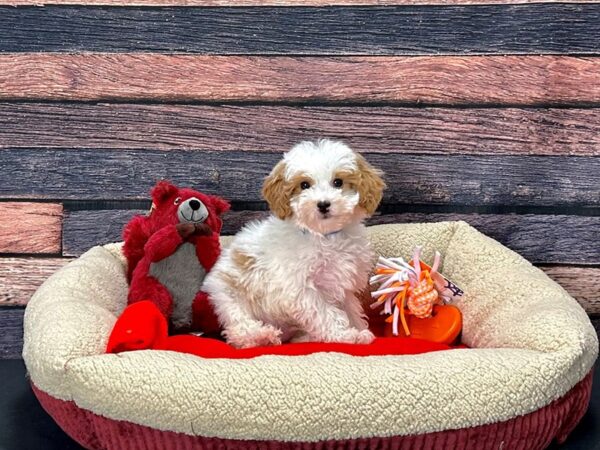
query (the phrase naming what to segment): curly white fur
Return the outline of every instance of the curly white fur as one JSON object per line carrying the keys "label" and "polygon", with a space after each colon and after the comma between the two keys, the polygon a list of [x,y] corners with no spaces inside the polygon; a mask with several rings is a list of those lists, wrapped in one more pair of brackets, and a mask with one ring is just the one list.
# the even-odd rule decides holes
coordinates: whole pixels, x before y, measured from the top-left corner
{"label": "curly white fur", "polygon": [[368,275],[374,262],[374,255],[369,246],[362,220],[373,212],[380,200],[384,186],[380,173],[371,167],[362,157],[340,142],[324,140],[315,143],[302,142],[289,151],[266,179],[263,193],[274,215],[263,221],[250,223],[239,232],[205,279],[204,290],[209,293],[228,342],[237,347],[247,347],[279,344],[283,341],[307,341],[369,343],[375,338],[368,329],[362,306],[354,294],[367,287]]}

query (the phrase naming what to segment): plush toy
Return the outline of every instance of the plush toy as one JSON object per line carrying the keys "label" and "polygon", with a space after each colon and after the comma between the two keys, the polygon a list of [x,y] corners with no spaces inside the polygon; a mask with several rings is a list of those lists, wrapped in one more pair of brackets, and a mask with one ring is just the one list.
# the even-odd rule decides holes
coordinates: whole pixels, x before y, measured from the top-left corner
{"label": "plush toy", "polygon": [[[438,272],[441,259],[440,253],[436,252],[433,264],[431,267],[420,260],[421,247],[416,247],[410,264],[402,258],[379,258],[374,274],[369,281],[371,285],[379,285],[378,289],[372,292],[371,296],[377,299],[370,307],[375,308],[383,305],[382,313],[389,317],[385,320],[392,323],[391,331],[394,336],[400,335],[402,330],[405,337],[414,335],[420,338],[438,342],[451,343],[456,339],[462,329],[462,317],[460,311],[454,306],[446,304],[463,296],[463,291]],[[399,321],[403,327],[399,330]]]}
{"label": "plush toy", "polygon": [[173,351],[190,354],[205,358],[220,358],[245,359],[265,355],[288,355],[293,356],[306,355],[321,352],[334,352],[357,356],[418,354],[455,348],[460,348],[465,346],[454,347],[445,344],[416,339],[381,337],[369,344],[327,343],[312,342],[288,344],[238,349],[220,340],[185,334],[169,336],[166,319],[153,302],[141,301],[127,307],[117,321],[111,333],[107,346],[107,353],[117,353],[128,351],[148,349]]}
{"label": "plush toy", "polygon": [[152,190],[152,206],[149,214],[135,216],[124,228],[124,251],[128,264],[128,277],[130,284],[128,303],[151,300],[176,331],[198,330],[208,334],[218,332],[219,324],[206,293],[200,291],[205,275],[212,268],[220,253],[219,235],[222,225],[221,215],[229,209],[229,204],[223,199],[186,188],[181,189],[166,181],[161,181]]}

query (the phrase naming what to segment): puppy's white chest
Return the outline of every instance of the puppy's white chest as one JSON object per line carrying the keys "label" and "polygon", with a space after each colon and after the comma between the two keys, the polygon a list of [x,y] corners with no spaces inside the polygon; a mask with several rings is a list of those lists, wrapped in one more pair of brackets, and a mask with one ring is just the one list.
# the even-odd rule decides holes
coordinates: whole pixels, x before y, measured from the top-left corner
{"label": "puppy's white chest", "polygon": [[335,242],[326,242],[316,253],[316,259],[312,266],[314,268],[310,276],[312,282],[319,291],[332,298],[341,300],[347,291],[355,291],[364,278],[362,272],[368,271],[367,262],[369,260],[370,250],[366,241],[359,238],[346,238],[342,237]]}

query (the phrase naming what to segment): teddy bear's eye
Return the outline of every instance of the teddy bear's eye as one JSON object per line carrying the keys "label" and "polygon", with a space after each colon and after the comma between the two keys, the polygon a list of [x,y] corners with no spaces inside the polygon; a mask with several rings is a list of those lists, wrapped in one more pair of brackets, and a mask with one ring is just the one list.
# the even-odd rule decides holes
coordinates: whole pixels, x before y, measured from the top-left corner
{"label": "teddy bear's eye", "polygon": [[179,197],[177,197],[174,202],[175,205],[177,205],[181,202],[181,198]]}

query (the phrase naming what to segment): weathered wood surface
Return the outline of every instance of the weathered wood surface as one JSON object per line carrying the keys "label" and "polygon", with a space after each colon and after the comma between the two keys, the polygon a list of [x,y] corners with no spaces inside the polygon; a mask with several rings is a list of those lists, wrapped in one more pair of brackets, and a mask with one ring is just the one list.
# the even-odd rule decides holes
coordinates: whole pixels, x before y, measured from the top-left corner
{"label": "weathered wood surface", "polygon": [[[80,199],[144,199],[157,179],[165,178],[182,185],[191,185],[208,193],[218,194],[233,201],[247,202],[260,201],[261,182],[281,156],[274,153],[244,152],[208,152],[133,150],[4,149],[0,153],[0,173],[11,173],[13,177],[0,179],[0,197],[9,198]],[[450,158],[443,155],[403,155],[366,153],[367,160],[386,171],[387,188],[383,201],[388,204],[528,205],[566,207],[600,207],[600,157],[488,156],[454,155]]]}
{"label": "weathered wood surface", "polygon": [[146,101],[265,102],[280,101],[302,103],[367,103],[458,105],[600,105],[600,59],[563,56],[517,56],[373,57],[261,57],[137,54],[70,54],[18,53],[0,55],[0,100],[27,100]]}
{"label": "weathered wood surface", "polygon": [[561,285],[582,305],[588,314],[592,315],[596,315],[600,314],[600,268],[571,267],[565,266],[555,266],[551,267],[541,267],[548,276]]}
{"label": "weathered wood surface", "polygon": [[[0,306],[25,306],[34,292],[48,277],[71,260],[70,258],[0,258]],[[584,308],[591,315],[600,314],[600,267],[578,267],[562,266],[545,266],[541,267],[551,278],[563,286]]]}
{"label": "weathered wood surface", "polygon": [[0,359],[17,359],[21,358],[23,342],[23,319],[24,309],[11,307],[0,307]]}
{"label": "weathered wood surface", "polygon": [[323,6],[349,6],[404,5],[464,5],[487,4],[517,4],[540,3],[594,3],[598,0],[135,0],[131,1],[127,0],[0,0],[0,5],[19,6],[34,5],[38,6],[51,5],[94,5],[117,6],[203,6],[207,7],[230,6]]}
{"label": "weathered wood surface", "polygon": [[294,7],[228,8],[151,8],[129,7],[125,8],[52,6],[44,7],[0,7],[0,52],[183,52],[213,54],[394,55],[453,54],[598,54],[600,37],[600,4],[549,4],[453,6]]}
{"label": "weathered wood surface", "polygon": [[413,223],[464,220],[479,230],[517,252],[532,262],[538,263],[585,264],[600,264],[600,217],[596,216],[509,214],[461,214],[453,213],[441,214],[408,213],[404,214],[385,214],[372,218],[372,223]]}
{"label": "weathered wood surface", "polygon": [[383,107],[319,107],[166,105],[126,104],[0,103],[0,149],[9,147],[140,149],[181,150],[282,152],[300,141],[323,137],[342,139],[357,150],[382,153],[480,154],[511,154],[600,156],[600,108],[588,109],[479,108],[472,109]]}
{"label": "weathered wood surface", "polygon": [[0,257],[0,306],[6,306],[25,305],[42,282],[61,267],[71,260],[68,258],[35,258],[13,257]]}
{"label": "weathered wood surface", "polygon": [[[368,224],[430,222],[464,220],[535,263],[576,264],[600,264],[600,242],[597,238],[600,234],[600,217],[546,215],[486,214],[441,214],[404,213],[376,215],[369,220]],[[138,210],[101,210],[97,211],[73,211],[66,214],[63,236],[64,255],[77,256],[93,246],[121,240],[121,232],[125,224],[136,214],[146,212]],[[222,234],[227,235],[234,234],[248,221],[266,217],[267,211],[231,211],[224,216],[224,226]]]}
{"label": "weathered wood surface", "polygon": [[[61,252],[62,205],[49,203],[13,202],[0,202],[0,253],[43,254],[56,254]],[[2,180],[6,180],[7,186],[12,182],[10,172],[3,172]]]}
{"label": "weathered wood surface", "polygon": [[[126,223],[136,214],[145,214],[148,210],[85,210],[81,211],[71,211],[66,214],[63,235],[63,255],[68,256],[78,256],[93,246],[122,240],[122,231]],[[223,224],[222,235],[233,235],[240,229],[242,225],[250,221],[266,217],[267,211],[229,211],[223,217]]]}

